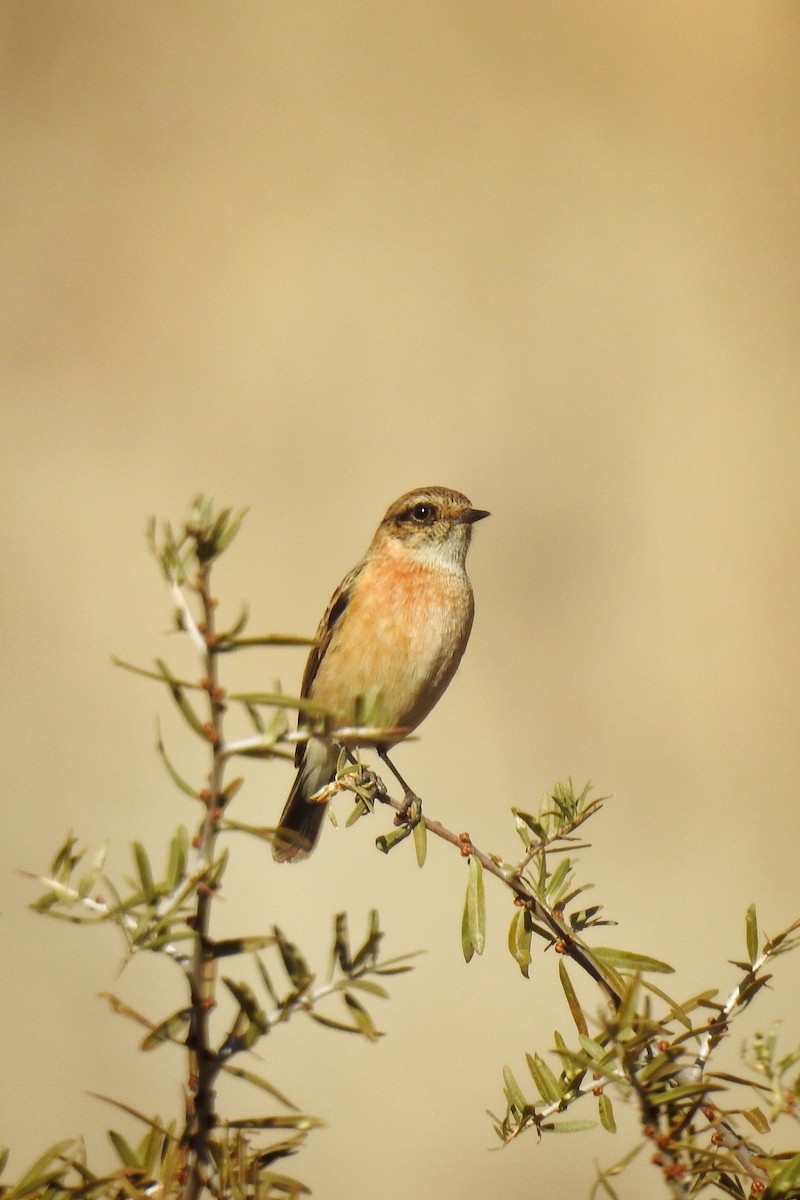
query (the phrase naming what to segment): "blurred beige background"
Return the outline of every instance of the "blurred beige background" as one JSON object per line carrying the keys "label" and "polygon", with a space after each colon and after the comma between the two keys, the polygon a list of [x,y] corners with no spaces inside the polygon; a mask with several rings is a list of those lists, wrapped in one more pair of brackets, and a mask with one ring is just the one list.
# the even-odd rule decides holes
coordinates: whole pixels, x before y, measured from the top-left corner
{"label": "blurred beige background", "polygon": [[[153,752],[155,712],[164,716],[175,760],[189,773],[201,760],[156,689],[112,669],[111,653],[145,663],[160,653],[193,670],[186,648],[167,636],[170,603],[142,539],[148,513],[180,518],[199,489],[252,511],[218,581],[228,612],[247,597],[255,631],[312,632],[334,585],[362,553],[386,505],[408,487],[437,482],[459,488],[494,515],[477,529],[470,563],[478,614],[467,658],[444,703],[397,759],[435,815],[492,851],[514,852],[509,806],[533,804],[554,779],[570,775],[611,795],[580,871],[619,926],[600,940],[660,954],[679,966],[674,991],[732,986],[749,901],[772,933],[797,916],[798,661],[800,10],[794,3],[543,3],[533,0],[366,4],[16,2],[0,7],[2,55],[3,551],[5,830],[0,849],[1,1135],[16,1175],[45,1143],[84,1131],[95,1159],[108,1161],[104,1128],[138,1129],[85,1094],[92,1089],[169,1116],[180,1106],[178,1055],[136,1053],[137,1032],[94,997],[110,988],[157,1018],[178,1003],[170,965],[138,960],[118,979],[122,948],[117,936],[49,923],[26,911],[32,890],[14,869],[43,868],[68,827],[88,843],[109,834],[114,867],[127,870],[127,844],[143,836],[158,858],[169,831],[195,814],[170,787]],[[355,932],[377,905],[390,952],[429,951],[376,1014],[388,1036],[376,1047],[294,1023],[264,1044],[264,1073],[329,1124],[291,1166],[322,1197],[584,1197],[595,1159],[610,1163],[627,1149],[634,1125],[620,1112],[621,1133],[536,1143],[531,1135],[499,1155],[483,1109],[501,1107],[501,1071],[571,1026],[548,958],[523,982],[504,945],[510,905],[490,886],[488,952],[467,968],[458,944],[464,865],[439,844],[421,873],[402,849],[385,860],[373,848],[384,817],[326,837],[304,868],[275,869],[264,847],[238,842],[221,924],[254,933],[276,920],[325,967],[329,914],[346,907]],[[283,765],[254,764],[238,808],[241,818],[268,822],[278,814],[292,775]],[[231,664],[232,678],[253,687],[299,686],[303,653],[283,649]],[[748,1030],[786,1014],[786,1041],[797,1042],[798,963],[783,961]],[[659,1193],[645,1163],[623,1194]],[[259,1097],[231,1090],[228,1112],[254,1112]]]}

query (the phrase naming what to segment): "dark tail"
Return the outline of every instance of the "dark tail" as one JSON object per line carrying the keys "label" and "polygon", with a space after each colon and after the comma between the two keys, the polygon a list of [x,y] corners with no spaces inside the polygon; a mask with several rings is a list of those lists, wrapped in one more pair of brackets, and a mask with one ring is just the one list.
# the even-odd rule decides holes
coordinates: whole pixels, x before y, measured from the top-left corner
{"label": "dark tail", "polygon": [[273,858],[278,862],[297,862],[307,857],[313,849],[320,835],[323,820],[327,807],[327,803],[312,803],[306,798],[304,786],[304,772],[302,768],[298,772],[280,819],[273,838]]}

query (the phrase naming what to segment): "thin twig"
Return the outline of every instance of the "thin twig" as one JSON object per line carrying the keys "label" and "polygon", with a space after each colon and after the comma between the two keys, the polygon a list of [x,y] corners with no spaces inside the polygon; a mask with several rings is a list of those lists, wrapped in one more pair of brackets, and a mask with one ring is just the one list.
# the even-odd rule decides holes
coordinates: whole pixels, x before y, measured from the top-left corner
{"label": "thin twig", "polygon": [[[518,867],[511,868],[503,865],[497,856],[490,855],[476,847],[468,834],[455,834],[438,821],[427,817],[423,813],[421,819],[428,832],[457,847],[463,857],[474,856],[484,869],[497,878],[511,890],[517,898],[551,933],[556,950],[568,956],[600,986],[615,1009],[621,1005],[622,998],[613,981],[579,936],[551,909],[544,905],[525,882]],[[392,808],[403,818],[407,813],[407,804],[390,796],[381,780],[376,780],[376,799]]]}

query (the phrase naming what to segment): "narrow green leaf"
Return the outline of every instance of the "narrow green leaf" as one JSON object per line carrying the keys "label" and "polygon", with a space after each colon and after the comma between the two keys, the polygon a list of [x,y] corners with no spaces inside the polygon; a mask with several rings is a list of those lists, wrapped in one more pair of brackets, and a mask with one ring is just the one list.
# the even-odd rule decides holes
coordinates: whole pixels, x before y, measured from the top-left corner
{"label": "narrow green leaf", "polygon": [[252,935],[243,937],[226,939],[209,942],[207,948],[207,958],[216,959],[254,952],[274,944],[274,938],[270,935]]}
{"label": "narrow green leaf", "polygon": [[[620,1176],[635,1158],[640,1154],[644,1147],[650,1144],[647,1139],[640,1139],[627,1154],[609,1167],[602,1170],[595,1164],[597,1175],[596,1185],[601,1187],[610,1200],[621,1200],[608,1182],[610,1178]],[[595,1188],[590,1195],[594,1198]]]}
{"label": "narrow green leaf", "polygon": [[242,701],[243,706],[255,728],[258,733],[264,734],[266,729],[265,723],[256,706]]}
{"label": "narrow green leaf", "polygon": [[462,950],[466,962],[469,963],[474,955],[475,949],[472,938],[469,921],[469,896],[467,892],[462,913],[461,932],[461,940]]}
{"label": "narrow green leaf", "polygon": [[180,791],[194,799],[199,799],[198,789],[194,788],[186,781],[182,778],[172,763],[167,753],[166,748],[161,735],[160,723],[157,723],[157,750],[166,769],[173,782]]}
{"label": "narrow green leaf", "polygon": [[[308,699],[290,696],[280,692],[242,692],[240,693],[231,693],[229,697],[230,701],[256,706],[266,706],[292,709],[305,714],[323,719],[330,716],[329,711],[320,704]],[[304,640],[301,644],[310,644]]]}
{"label": "narrow green leaf", "polygon": [[[112,655],[112,661],[114,665],[140,676],[161,683],[167,681],[162,671],[157,672],[131,664]],[[184,689],[201,690],[200,685],[184,679],[175,679],[175,682]]]}
{"label": "narrow green leaf", "polygon": [[[699,1007],[708,1008],[712,1008],[719,1012],[721,1005],[718,1003],[712,1003],[714,999],[719,993],[719,988],[712,988],[694,995],[682,1003],[682,1008],[687,1014]],[[648,988],[653,986],[647,984]]]}
{"label": "narrow green leaf", "polygon": [[222,981],[235,998],[242,1011],[262,1034],[269,1032],[269,1024],[266,1014],[259,1004],[252,989],[246,984],[227,977],[222,977]]}
{"label": "narrow green leaf", "polygon": [[763,1112],[758,1106],[753,1108],[742,1110],[742,1114],[755,1129],[758,1133],[763,1134],[769,1133],[770,1125],[769,1121]]}
{"label": "narrow green leaf", "polygon": [[[49,1174],[48,1169],[57,1163],[68,1149],[76,1145],[75,1139],[66,1139],[51,1146],[35,1160],[6,1195],[10,1198],[22,1197],[37,1189],[47,1178]],[[63,1164],[58,1163],[56,1171],[63,1169]]]}
{"label": "narrow green leaf", "polygon": [[240,601],[240,613],[233,625],[218,635],[218,644],[222,645],[236,639],[246,626],[249,619],[249,609],[246,603]]}
{"label": "narrow green leaf", "polygon": [[740,993],[739,1002],[741,1007],[749,1005],[757,993],[771,981],[772,975],[765,975],[760,977],[752,979],[746,985],[742,986]]}
{"label": "narrow green leaf", "polygon": [[551,902],[558,897],[559,890],[564,884],[570,871],[571,863],[568,858],[563,858],[548,879],[546,889],[546,895]]}
{"label": "narrow green leaf", "polygon": [[133,845],[133,851],[138,873],[145,899],[149,904],[153,904],[157,899],[157,894],[148,857],[142,843],[135,841]]}
{"label": "narrow green leaf", "polygon": [[549,818],[545,816],[542,820],[535,818],[529,813],[517,808],[512,808],[516,829],[526,848],[530,848],[534,840],[539,841],[545,840],[548,832]]}
{"label": "narrow green leaf", "polygon": [[470,940],[476,954],[482,954],[485,947],[485,932],[486,922],[485,901],[482,865],[475,855],[470,855],[468,862],[467,902],[466,906]]}
{"label": "narrow green leaf", "polygon": [[613,1110],[612,1103],[608,1095],[603,1091],[598,1099],[599,1114],[601,1123],[604,1129],[612,1133],[616,1133],[616,1125]]}
{"label": "narrow green leaf", "polygon": [[56,853],[51,865],[51,872],[52,876],[62,882],[68,881],[76,864],[80,860],[81,854],[75,854],[74,849],[78,840],[70,833]]}
{"label": "narrow green leaf", "polygon": [[346,990],[343,994],[344,1001],[360,1032],[370,1040],[377,1040],[381,1035],[374,1024],[368,1012],[352,993]]}
{"label": "narrow green leaf", "polygon": [[559,1082],[549,1066],[538,1054],[532,1055],[526,1054],[527,1064],[535,1085],[543,1100],[547,1102],[557,1102],[561,1100],[563,1092],[563,1087]]}
{"label": "narrow green leaf", "polygon": [[532,930],[528,910],[524,908],[516,908],[509,927],[508,944],[509,950],[519,966],[524,977],[528,979],[530,965],[532,961],[531,950]]}
{"label": "narrow green leaf", "polygon": [[[591,1200],[594,1200],[594,1198],[597,1188],[601,1189],[604,1195],[610,1200],[620,1200],[619,1194],[609,1185],[607,1176],[600,1171],[595,1163],[598,1174],[595,1186],[592,1190],[591,1194]],[[616,1174],[617,1172],[612,1169],[608,1174]]]}
{"label": "narrow green leaf", "polygon": [[650,981],[643,980],[642,983],[646,990],[657,996],[669,1007],[672,1018],[680,1023],[689,1032],[692,1028],[692,1024],[685,1006],[680,1004]]}
{"label": "narrow green leaf", "polygon": [[563,958],[559,962],[559,977],[570,1011],[579,1034],[588,1035],[588,1026],[579,1001],[570,978]]}
{"label": "narrow green leaf", "polygon": [[152,1176],[156,1169],[156,1164],[160,1163],[165,1156],[167,1145],[165,1139],[157,1130],[149,1128],[136,1149],[136,1154],[146,1175]]}
{"label": "narrow green leaf", "polygon": [[750,966],[754,964],[758,956],[758,931],[756,909],[755,904],[751,904],[747,909],[746,918],[746,940],[747,950]]}
{"label": "narrow green leaf", "polygon": [[289,1128],[305,1130],[324,1127],[326,1123],[321,1119],[309,1114],[297,1113],[285,1115],[247,1118],[226,1121],[225,1126],[230,1129],[276,1129]]}
{"label": "narrow green leaf", "polygon": [[229,645],[231,649],[236,649],[260,646],[273,646],[306,647],[316,645],[316,638],[303,635],[275,634],[259,635],[230,639]]}
{"label": "narrow green leaf", "polygon": [[264,841],[270,842],[274,839],[275,827],[271,826],[265,827],[256,826],[238,821],[225,817],[220,821],[221,830],[228,831],[243,832]]}
{"label": "narrow green leaf", "polygon": [[115,1150],[120,1161],[124,1167],[135,1168],[139,1168],[140,1164],[139,1159],[123,1136],[114,1130],[108,1130],[108,1136]]}
{"label": "narrow green leaf", "polygon": [[221,1068],[224,1072],[242,1080],[272,1095],[278,1102],[295,1111],[299,1111],[296,1105],[291,1102],[287,1096],[266,1080],[252,1072],[225,1062]]}
{"label": "narrow green leaf", "polygon": [[406,963],[401,963],[400,959],[415,957],[425,951],[419,950],[400,957],[383,964],[377,965],[372,968],[373,973],[379,975],[393,975],[410,972],[414,969],[413,965]]}
{"label": "narrow green leaf", "polygon": [[608,1051],[597,1041],[586,1034],[581,1033],[579,1036],[579,1041],[582,1048],[587,1055],[594,1063],[598,1064],[607,1060],[608,1056]]}
{"label": "narrow green leaf", "polygon": [[783,1195],[790,1191],[800,1179],[800,1154],[796,1154],[786,1163],[775,1177],[771,1180],[769,1190],[771,1194],[776,1196]]}
{"label": "narrow green leaf", "polygon": [[144,1051],[148,1051],[167,1041],[177,1043],[187,1027],[191,1017],[191,1008],[184,1008],[172,1014],[153,1028],[142,1041],[140,1048]]}
{"label": "narrow green leaf", "polygon": [[349,984],[349,987],[364,991],[381,998],[389,998],[389,991],[381,985],[372,980],[364,979],[352,979]]}
{"label": "narrow green leaf", "polygon": [[357,1026],[345,1023],[312,1010],[309,1010],[307,1015],[313,1020],[320,1024],[333,1029],[345,1032],[361,1035],[362,1031]]}
{"label": "narrow green leaf", "polygon": [[509,1104],[521,1112],[527,1107],[527,1101],[518,1084],[512,1071],[508,1066],[503,1066],[503,1076],[506,1096]]}
{"label": "narrow green leaf", "polygon": [[336,914],[334,922],[334,941],[332,951],[333,963],[338,964],[344,974],[349,974],[352,968],[349,941],[348,921],[346,912],[341,912]]}
{"label": "narrow green leaf", "polygon": [[565,1079],[570,1076],[573,1084],[584,1073],[586,1068],[584,1063],[578,1063],[576,1054],[568,1048],[565,1040],[558,1030],[554,1030],[554,1051],[558,1056]]}
{"label": "narrow green leaf", "polygon": [[125,1016],[152,1032],[156,1027],[152,1022],[137,1011],[133,1009],[112,993],[104,992],[99,992],[98,998],[107,1000],[111,1008],[116,1014]]}
{"label": "narrow green leaf", "polygon": [[276,1006],[280,1003],[277,991],[272,983],[271,978],[265,965],[259,955],[255,954],[254,956],[259,974],[269,997]]}
{"label": "narrow green leaf", "polygon": [[278,927],[274,925],[274,934],[286,972],[294,986],[299,989],[304,989],[312,982],[313,976],[306,961],[295,944],[289,941]]}
{"label": "narrow green leaf", "polygon": [[765,946],[765,951],[772,955],[776,955],[784,952],[797,946],[800,939],[790,937],[796,930],[800,929],[800,917],[789,926],[789,927],[773,937],[769,939]]}
{"label": "narrow green leaf", "polygon": [[188,857],[189,836],[185,826],[180,826],[171,840],[166,876],[167,889],[171,892],[185,879]]}
{"label": "narrow green leaf", "polygon": [[616,969],[630,971],[649,971],[659,973],[673,973],[674,968],[668,964],[649,956],[629,951],[604,947],[593,947],[590,952],[603,963]]}
{"label": "narrow green leaf", "polygon": [[424,820],[420,819],[413,827],[413,836],[416,855],[418,865],[421,869],[425,863],[427,852],[427,829]]}
{"label": "narrow green leaf", "polygon": [[89,863],[89,869],[79,880],[77,886],[78,895],[82,900],[91,892],[104,868],[108,847],[108,840],[103,840],[94,852]]}
{"label": "narrow green leaf", "polygon": [[358,796],[351,812],[347,818],[345,824],[346,829],[354,826],[357,821],[372,813],[373,807],[371,803],[361,796]]}
{"label": "narrow green leaf", "polygon": [[587,1131],[596,1127],[597,1122],[590,1120],[567,1120],[563,1121],[554,1121],[542,1127],[546,1130],[559,1133],[573,1133]]}
{"label": "narrow green leaf", "polygon": [[376,847],[383,853],[387,853],[391,850],[398,844],[409,836],[411,830],[408,825],[402,825],[391,830],[384,834],[378,836],[375,840]]}
{"label": "narrow green leaf", "polygon": [[637,1006],[641,988],[641,976],[638,972],[626,978],[621,993],[621,1002],[618,1009],[616,1018],[619,1030],[624,1035],[625,1031],[631,1030],[637,1022]]}
{"label": "narrow green leaf", "polygon": [[206,734],[201,721],[185,694],[185,685],[177,680],[163,660],[157,658],[156,662],[177,706],[187,723],[197,734],[206,739]]}
{"label": "narrow green leaf", "polygon": [[698,1081],[666,1089],[660,1092],[652,1091],[648,1096],[649,1102],[654,1105],[669,1105],[686,1098],[700,1096],[706,1093],[726,1090],[720,1085],[714,1084],[707,1081],[698,1080]]}
{"label": "narrow green leaf", "polygon": [[380,945],[384,935],[380,927],[380,919],[377,909],[371,909],[369,915],[369,925],[367,935],[364,942],[352,956],[351,971],[360,970],[366,963],[373,967],[377,961]]}
{"label": "narrow green leaf", "polygon": [[233,541],[241,526],[243,516],[245,516],[245,512],[239,512],[228,525],[227,529],[221,529],[216,537],[216,546],[217,554],[223,554],[227,551],[231,541]]}

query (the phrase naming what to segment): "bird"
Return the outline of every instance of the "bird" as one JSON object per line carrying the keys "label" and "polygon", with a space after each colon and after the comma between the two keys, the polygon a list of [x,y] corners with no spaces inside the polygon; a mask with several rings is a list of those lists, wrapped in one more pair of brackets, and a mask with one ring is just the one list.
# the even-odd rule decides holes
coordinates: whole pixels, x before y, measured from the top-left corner
{"label": "bird", "polygon": [[[277,862],[297,862],[309,856],[319,837],[328,802],[312,797],[335,778],[339,753],[334,730],[368,724],[387,734],[379,740],[366,738],[361,744],[375,745],[384,759],[388,748],[415,729],[436,705],[455,674],[469,639],[474,617],[473,590],[464,566],[475,523],[491,514],[473,506],[464,494],[445,487],[433,486],[410,490],[389,506],[362,560],[348,573],[334,593],[319,626],[305,668],[300,695],[325,709],[332,737],[309,736],[297,745],[295,759],[297,774],[272,839],[273,856]],[[309,717],[299,712],[300,729],[309,729]]]}

